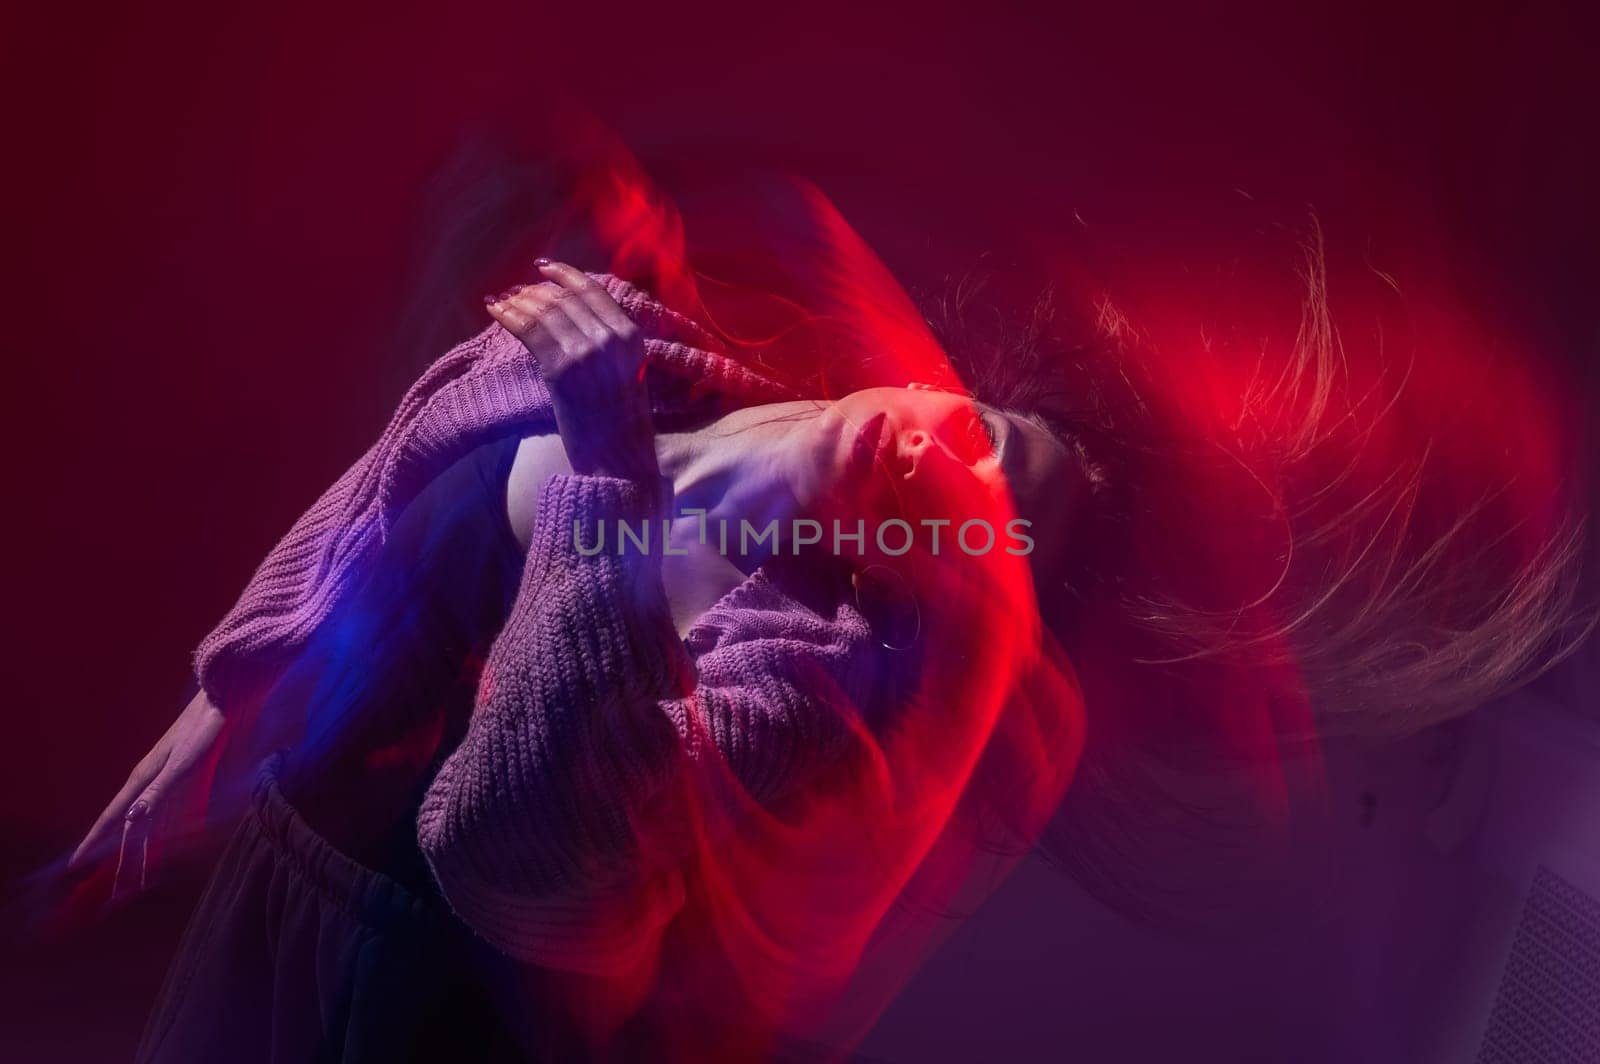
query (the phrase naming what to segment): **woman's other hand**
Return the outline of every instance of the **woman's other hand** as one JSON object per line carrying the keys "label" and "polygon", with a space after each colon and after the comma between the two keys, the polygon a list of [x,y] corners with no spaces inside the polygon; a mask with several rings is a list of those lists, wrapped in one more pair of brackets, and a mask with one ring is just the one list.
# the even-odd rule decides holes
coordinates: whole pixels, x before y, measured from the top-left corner
{"label": "woman's other hand", "polygon": [[200,770],[212,760],[228,722],[202,689],[133,770],[122,787],[69,858],[69,869],[105,851],[120,832],[122,849],[118,865],[117,890],[126,881],[143,885],[145,855],[158,825],[169,825],[182,821],[179,812],[202,808],[205,796],[194,789],[208,785],[211,773]]}
{"label": "woman's other hand", "polygon": [[653,483],[659,478],[648,397],[642,379],[644,357],[642,333],[602,285],[570,265],[539,260],[538,269],[548,280],[484,298],[491,316],[525,345],[538,364],[552,398],[557,427],[574,472],[622,477]]}

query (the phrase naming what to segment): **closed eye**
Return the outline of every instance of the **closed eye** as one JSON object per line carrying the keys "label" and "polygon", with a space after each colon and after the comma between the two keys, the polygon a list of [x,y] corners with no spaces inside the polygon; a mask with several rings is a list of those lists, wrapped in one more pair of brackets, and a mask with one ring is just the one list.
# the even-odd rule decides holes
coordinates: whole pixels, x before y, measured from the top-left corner
{"label": "closed eye", "polygon": [[974,404],[965,410],[964,416],[957,416],[948,432],[952,449],[965,464],[974,464],[997,455],[1000,442],[999,432],[993,420],[980,406]]}
{"label": "closed eye", "polygon": [[980,409],[974,408],[977,418],[988,440],[990,455],[998,454],[1000,440],[998,430],[992,418]]}

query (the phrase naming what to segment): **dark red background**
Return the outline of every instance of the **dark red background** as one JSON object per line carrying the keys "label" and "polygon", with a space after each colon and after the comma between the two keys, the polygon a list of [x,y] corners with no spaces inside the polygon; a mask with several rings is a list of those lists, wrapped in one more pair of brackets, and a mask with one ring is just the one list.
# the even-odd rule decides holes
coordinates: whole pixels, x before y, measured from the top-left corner
{"label": "dark red background", "polygon": [[[653,157],[781,168],[814,179],[897,271],[923,278],[983,260],[1026,271],[1028,257],[1079,223],[1194,246],[1238,223],[1239,190],[1292,218],[1314,205],[1333,241],[1392,245],[1428,231],[1439,243],[1412,252],[1489,283],[1493,314],[1546,356],[1578,368],[1595,348],[1600,267],[1594,28],[1558,5],[1261,5],[1208,12],[1123,5],[1052,8],[995,2],[887,13],[821,5],[739,5],[718,13],[578,4],[355,8],[198,7],[188,14],[28,4],[5,14],[7,260],[5,429],[9,457],[6,769],[0,773],[0,820],[8,872],[23,873],[67,849],[182,703],[188,653],[287,523],[373,438],[422,358],[473,328],[476,289],[428,287],[440,171],[469,158],[536,152],[546,110],[582,104],[620,133],[649,168]],[[5,978],[6,1043],[83,1060],[126,1056],[194,885],[183,878],[95,930],[45,948],[8,948],[22,965]]]}

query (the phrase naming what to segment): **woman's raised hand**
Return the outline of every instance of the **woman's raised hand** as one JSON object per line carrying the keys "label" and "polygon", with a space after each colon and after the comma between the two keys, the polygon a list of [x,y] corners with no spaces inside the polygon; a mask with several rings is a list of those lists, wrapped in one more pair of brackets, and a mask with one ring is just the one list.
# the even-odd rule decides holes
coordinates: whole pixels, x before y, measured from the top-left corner
{"label": "woman's raised hand", "polygon": [[572,266],[538,259],[538,269],[547,280],[483,298],[492,317],[521,340],[536,361],[551,393],[558,430],[574,472],[615,476],[655,483],[659,477],[648,396],[642,380],[644,353],[641,332],[603,286]]}

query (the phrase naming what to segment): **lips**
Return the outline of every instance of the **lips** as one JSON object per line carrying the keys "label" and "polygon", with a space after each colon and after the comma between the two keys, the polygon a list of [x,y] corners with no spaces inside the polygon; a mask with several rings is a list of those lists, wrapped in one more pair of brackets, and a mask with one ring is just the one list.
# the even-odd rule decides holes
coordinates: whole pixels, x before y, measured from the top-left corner
{"label": "lips", "polygon": [[889,438],[886,413],[881,412],[864,423],[858,430],[852,443],[850,461],[852,472],[862,476],[869,473],[876,458],[881,453]]}

